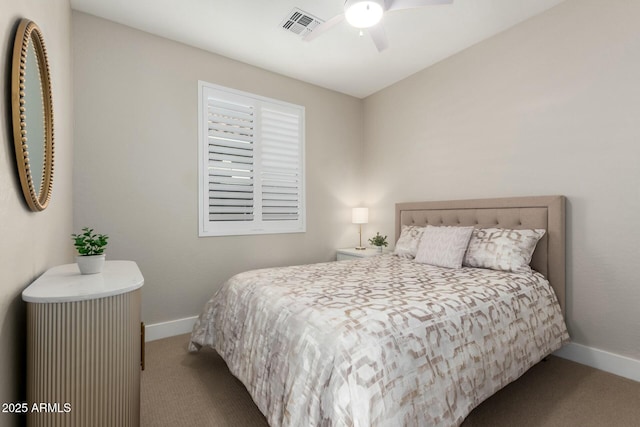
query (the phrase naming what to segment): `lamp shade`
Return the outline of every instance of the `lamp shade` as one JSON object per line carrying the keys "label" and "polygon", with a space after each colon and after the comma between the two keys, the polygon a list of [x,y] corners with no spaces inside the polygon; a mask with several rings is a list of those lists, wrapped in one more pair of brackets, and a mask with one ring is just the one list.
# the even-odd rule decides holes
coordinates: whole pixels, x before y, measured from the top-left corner
{"label": "lamp shade", "polygon": [[359,207],[357,208],[353,208],[352,211],[352,223],[357,224],[364,224],[368,223],[368,208]]}
{"label": "lamp shade", "polygon": [[348,23],[357,28],[368,28],[377,24],[381,19],[384,12],[383,0],[347,0],[345,4],[345,17]]}

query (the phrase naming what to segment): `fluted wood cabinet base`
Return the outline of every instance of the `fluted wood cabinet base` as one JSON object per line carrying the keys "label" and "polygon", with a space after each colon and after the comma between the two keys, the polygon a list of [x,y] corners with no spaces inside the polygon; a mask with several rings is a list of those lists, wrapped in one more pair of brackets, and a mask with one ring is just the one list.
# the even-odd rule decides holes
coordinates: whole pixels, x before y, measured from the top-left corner
{"label": "fluted wood cabinet base", "polygon": [[58,426],[101,427],[140,426],[140,363],[141,357],[140,316],[141,288],[93,299],[57,302],[27,302],[27,400],[30,407],[27,416],[27,424],[31,427]]}

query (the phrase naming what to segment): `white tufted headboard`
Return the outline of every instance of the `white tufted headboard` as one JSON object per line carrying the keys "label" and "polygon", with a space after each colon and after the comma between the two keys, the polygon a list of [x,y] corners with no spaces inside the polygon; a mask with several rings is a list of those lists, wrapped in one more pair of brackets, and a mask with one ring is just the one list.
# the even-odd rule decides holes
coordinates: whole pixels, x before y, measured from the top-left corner
{"label": "white tufted headboard", "polygon": [[418,225],[473,226],[479,228],[545,229],[547,233],[538,243],[531,262],[531,267],[546,276],[554,290],[564,313],[565,306],[565,196],[538,196],[536,197],[525,197],[467,200],[413,202],[396,204],[396,242],[399,237],[402,225]]}

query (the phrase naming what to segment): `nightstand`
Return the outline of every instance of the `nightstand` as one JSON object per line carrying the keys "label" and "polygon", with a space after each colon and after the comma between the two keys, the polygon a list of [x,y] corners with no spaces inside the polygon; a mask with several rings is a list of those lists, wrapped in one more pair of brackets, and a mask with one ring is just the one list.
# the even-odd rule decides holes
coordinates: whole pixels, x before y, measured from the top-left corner
{"label": "nightstand", "polygon": [[337,261],[349,260],[354,259],[376,256],[386,253],[389,253],[389,250],[384,250],[381,252],[376,248],[366,248],[363,250],[357,250],[354,248],[344,248],[337,250]]}

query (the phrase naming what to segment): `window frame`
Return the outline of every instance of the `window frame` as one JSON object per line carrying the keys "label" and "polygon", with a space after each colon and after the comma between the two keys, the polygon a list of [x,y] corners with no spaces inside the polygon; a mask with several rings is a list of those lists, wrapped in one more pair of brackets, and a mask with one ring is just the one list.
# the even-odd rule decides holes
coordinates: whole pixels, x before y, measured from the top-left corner
{"label": "window frame", "polygon": [[[305,189],[306,185],[305,156],[305,107],[298,105],[198,80],[198,213],[199,237],[296,233],[306,232],[306,198]],[[255,138],[253,149],[253,175],[254,186],[253,190],[254,218],[248,221],[211,221],[209,215],[209,154],[208,97],[209,91],[226,94],[232,97],[240,97],[256,102],[256,121],[258,128]],[[265,221],[262,217],[262,198],[260,177],[261,169],[264,160],[262,152],[262,107],[280,109],[280,111],[290,111],[298,113],[299,137],[299,165],[298,208],[299,214],[297,220],[287,221],[283,220]]]}

